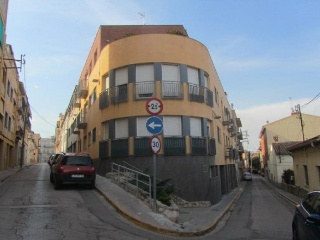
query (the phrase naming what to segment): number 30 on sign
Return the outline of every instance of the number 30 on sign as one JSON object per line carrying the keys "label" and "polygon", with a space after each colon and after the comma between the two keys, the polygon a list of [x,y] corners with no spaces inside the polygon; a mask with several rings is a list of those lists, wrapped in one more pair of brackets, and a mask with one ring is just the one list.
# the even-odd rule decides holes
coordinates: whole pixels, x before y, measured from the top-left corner
{"label": "number 30 on sign", "polygon": [[156,136],[152,136],[150,139],[150,148],[152,152],[156,154],[160,151],[161,147],[161,143],[159,138]]}

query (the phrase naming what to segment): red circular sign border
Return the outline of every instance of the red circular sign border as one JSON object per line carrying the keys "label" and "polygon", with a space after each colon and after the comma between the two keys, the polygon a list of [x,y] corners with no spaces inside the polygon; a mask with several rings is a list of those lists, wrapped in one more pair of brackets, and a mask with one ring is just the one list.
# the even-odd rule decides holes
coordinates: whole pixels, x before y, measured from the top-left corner
{"label": "red circular sign border", "polygon": [[[154,116],[158,115],[162,112],[163,108],[163,104],[161,100],[157,98],[150,98],[146,103],[146,110],[149,114]],[[152,101],[155,100],[159,102],[160,104],[160,111],[156,113],[154,113],[150,111],[149,110],[148,106],[151,101]]]}

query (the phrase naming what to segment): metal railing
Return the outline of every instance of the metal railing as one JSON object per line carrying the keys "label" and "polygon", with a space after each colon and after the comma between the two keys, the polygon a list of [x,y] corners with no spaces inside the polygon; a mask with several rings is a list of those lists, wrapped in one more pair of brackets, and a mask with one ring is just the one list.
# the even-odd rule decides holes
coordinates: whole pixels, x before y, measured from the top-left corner
{"label": "metal railing", "polygon": [[151,198],[151,191],[152,183],[150,175],[145,174],[139,171],[119,165],[115,163],[111,163],[111,171],[112,173],[116,173],[119,181],[121,177],[121,182],[124,184],[126,189],[134,189],[134,193],[135,193],[137,197],[142,193],[145,197],[149,198],[149,203],[151,208],[152,203]]}

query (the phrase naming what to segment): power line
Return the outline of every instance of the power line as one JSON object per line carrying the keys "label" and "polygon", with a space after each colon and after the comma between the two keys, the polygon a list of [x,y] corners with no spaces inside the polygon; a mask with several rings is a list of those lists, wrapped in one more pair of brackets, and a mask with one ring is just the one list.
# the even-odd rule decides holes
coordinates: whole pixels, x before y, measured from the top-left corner
{"label": "power line", "polygon": [[54,127],[55,127],[57,126],[49,122],[43,117],[30,105],[29,105],[36,114],[43,120],[50,125]]}
{"label": "power line", "polygon": [[320,93],[318,93],[314,98],[307,103],[301,106],[301,108],[306,107],[306,106],[320,97]]}

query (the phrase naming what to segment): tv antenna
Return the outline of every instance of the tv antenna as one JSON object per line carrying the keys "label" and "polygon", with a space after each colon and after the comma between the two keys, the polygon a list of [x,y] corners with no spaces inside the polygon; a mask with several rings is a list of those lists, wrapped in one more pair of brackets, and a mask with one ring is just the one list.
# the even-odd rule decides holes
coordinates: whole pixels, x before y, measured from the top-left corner
{"label": "tv antenna", "polygon": [[142,21],[142,24],[145,25],[145,14],[143,11],[142,13],[138,12],[138,13],[141,17]]}

